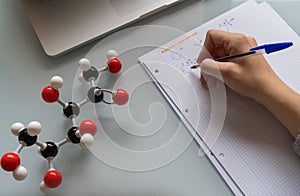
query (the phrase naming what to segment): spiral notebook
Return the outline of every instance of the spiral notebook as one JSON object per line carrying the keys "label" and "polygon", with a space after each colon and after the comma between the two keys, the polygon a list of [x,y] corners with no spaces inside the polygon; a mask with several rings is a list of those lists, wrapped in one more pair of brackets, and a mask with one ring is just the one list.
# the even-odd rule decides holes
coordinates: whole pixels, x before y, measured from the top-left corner
{"label": "spiral notebook", "polygon": [[[300,94],[300,38],[267,2],[257,4],[255,0],[250,0],[242,4],[148,53],[140,57],[139,60],[156,83],[159,89],[181,118],[211,161],[236,195],[297,195],[300,191],[300,159],[293,150],[292,145],[294,140],[276,118],[263,107],[254,101],[239,95],[223,86],[216,86],[209,90],[203,87],[199,81],[200,70],[191,70],[190,66],[195,63],[202,46],[207,29],[218,29],[226,31],[243,33],[255,37],[259,44],[287,41],[292,41],[295,45],[287,50],[265,56],[272,67],[282,80]],[[259,20],[253,20],[253,16],[259,16]]]}

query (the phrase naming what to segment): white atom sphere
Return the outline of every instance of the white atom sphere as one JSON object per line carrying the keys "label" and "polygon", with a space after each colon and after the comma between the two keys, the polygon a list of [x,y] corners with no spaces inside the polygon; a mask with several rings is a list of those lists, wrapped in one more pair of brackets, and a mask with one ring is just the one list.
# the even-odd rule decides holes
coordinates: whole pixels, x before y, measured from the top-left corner
{"label": "white atom sphere", "polygon": [[80,143],[82,147],[89,147],[93,145],[94,141],[94,137],[89,133],[85,133],[85,134],[81,136]]}
{"label": "white atom sphere", "polygon": [[52,87],[57,90],[61,88],[63,85],[63,81],[62,77],[58,76],[53,76],[50,81],[50,83],[51,87]]}
{"label": "white atom sphere", "polygon": [[24,128],[25,127],[22,123],[18,122],[14,123],[11,127],[11,131],[13,135],[18,136],[20,130]]}
{"label": "white atom sphere", "polygon": [[44,182],[43,180],[40,184],[40,190],[42,193],[46,193],[50,191],[51,190]]}
{"label": "white atom sphere", "polygon": [[86,58],[81,58],[83,59],[79,60],[79,66],[81,70],[86,71],[90,69],[91,65],[90,61]]}
{"label": "white atom sphere", "polygon": [[22,166],[18,166],[13,172],[13,176],[16,180],[20,181],[25,179],[27,177],[28,173],[26,168]]}
{"label": "white atom sphere", "polygon": [[78,79],[80,83],[84,83],[85,81],[85,80],[83,76],[83,72],[82,72],[78,75]]}
{"label": "white atom sphere", "polygon": [[113,57],[117,57],[118,55],[118,53],[114,50],[109,50],[106,52],[106,56],[108,60],[109,59]]}
{"label": "white atom sphere", "polygon": [[40,123],[36,121],[33,121],[29,123],[27,127],[27,132],[30,136],[34,136],[38,135],[41,131],[42,127]]}
{"label": "white atom sphere", "polygon": [[43,148],[39,147],[37,148],[37,152],[39,155],[43,155],[41,153],[41,149]]}

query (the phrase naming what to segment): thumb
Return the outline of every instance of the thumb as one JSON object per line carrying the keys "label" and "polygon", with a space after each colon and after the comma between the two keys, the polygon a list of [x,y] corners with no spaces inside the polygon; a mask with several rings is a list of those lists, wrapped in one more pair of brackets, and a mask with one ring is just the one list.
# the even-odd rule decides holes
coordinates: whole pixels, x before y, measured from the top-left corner
{"label": "thumb", "polygon": [[203,75],[212,76],[222,81],[224,81],[220,70],[221,70],[223,64],[215,61],[211,59],[204,59],[201,63],[200,62],[201,72]]}

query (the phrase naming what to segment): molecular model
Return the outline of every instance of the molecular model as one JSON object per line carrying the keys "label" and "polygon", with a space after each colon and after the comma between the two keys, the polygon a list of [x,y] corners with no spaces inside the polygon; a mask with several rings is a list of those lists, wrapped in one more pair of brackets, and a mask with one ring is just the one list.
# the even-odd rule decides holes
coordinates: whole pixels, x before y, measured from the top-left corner
{"label": "molecular model", "polygon": [[[62,106],[63,110],[63,115],[71,121],[72,127],[67,131],[66,138],[58,142],[46,141],[48,142],[43,143],[38,140],[38,135],[42,131],[42,126],[39,122],[35,121],[30,122],[26,128],[21,122],[14,123],[11,127],[12,134],[18,137],[19,145],[15,151],[4,154],[1,159],[1,166],[5,171],[12,172],[13,176],[16,180],[24,180],[27,176],[28,173],[26,168],[20,165],[21,160],[19,154],[23,148],[33,146],[34,144],[38,146],[38,152],[49,162],[49,169],[45,174],[43,180],[40,185],[40,189],[43,193],[59,186],[62,181],[62,174],[54,168],[54,159],[63,145],[67,143],[79,144],[82,147],[88,147],[92,145],[94,141],[94,136],[97,131],[97,124],[91,120],[85,120],[78,126],[76,122],[76,118],[79,114],[82,106],[89,102],[94,103],[102,102],[108,104],[112,104],[123,105],[127,103],[129,98],[128,93],[122,89],[118,89],[115,91],[104,89],[96,86],[96,82],[101,72],[108,71],[113,74],[118,73],[122,67],[120,60],[116,57],[117,53],[113,50],[109,50],[107,53],[107,66],[99,69],[94,68],[88,59],[84,58],[79,61],[79,66],[82,71],[79,76],[79,81],[90,83],[90,88],[85,99],[79,103],[62,101],[59,97],[59,90],[63,85],[63,79],[58,76],[54,76],[50,81],[50,85],[45,87],[42,91],[42,97],[45,102],[50,103],[56,102]],[[112,101],[104,100],[104,94],[106,93],[110,94],[112,98]]]}

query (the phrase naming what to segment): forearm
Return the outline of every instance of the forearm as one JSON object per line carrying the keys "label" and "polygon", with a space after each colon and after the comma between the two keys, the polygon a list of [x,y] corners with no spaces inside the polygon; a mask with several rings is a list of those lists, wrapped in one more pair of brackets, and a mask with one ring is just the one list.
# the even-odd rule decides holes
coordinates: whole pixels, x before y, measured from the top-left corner
{"label": "forearm", "polygon": [[276,81],[271,81],[271,83],[265,87],[263,92],[255,98],[255,99],[269,110],[289,131],[294,138],[299,134],[300,126],[300,95],[298,94],[290,88],[279,79],[274,80]]}

